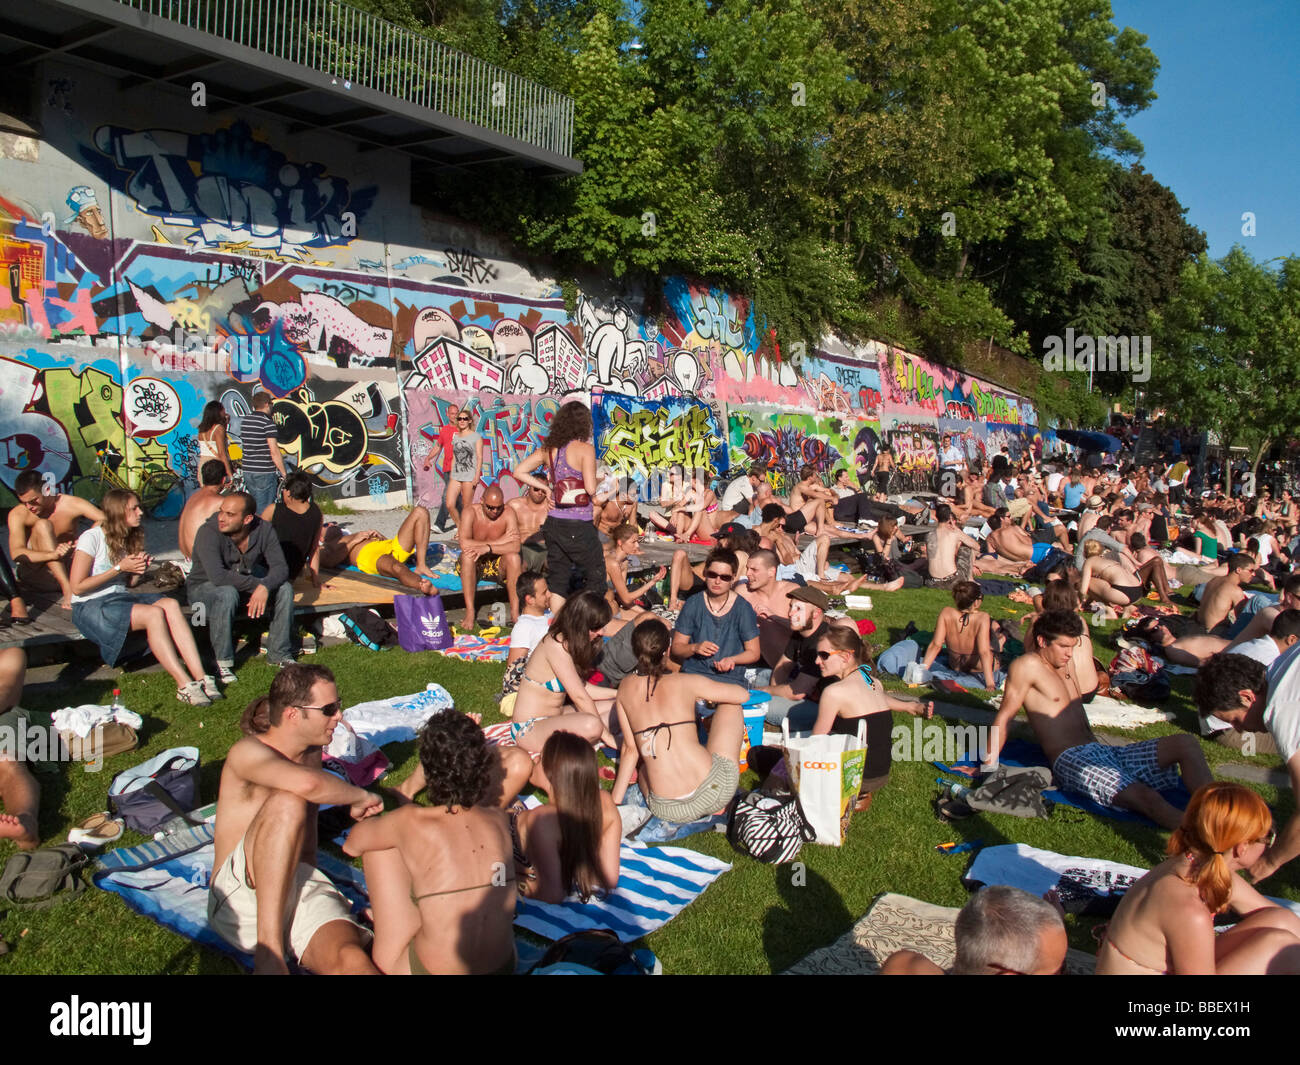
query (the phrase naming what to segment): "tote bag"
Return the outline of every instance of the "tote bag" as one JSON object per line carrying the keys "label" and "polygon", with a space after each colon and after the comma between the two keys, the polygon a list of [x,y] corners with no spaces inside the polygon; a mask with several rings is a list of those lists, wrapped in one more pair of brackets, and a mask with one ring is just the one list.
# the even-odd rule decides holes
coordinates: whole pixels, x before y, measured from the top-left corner
{"label": "tote bag", "polygon": [[397,595],[393,598],[400,646],[407,652],[417,652],[447,649],[453,645],[454,640],[440,596],[419,596]]}
{"label": "tote bag", "polygon": [[806,818],[815,832],[815,843],[838,846],[842,843],[842,820],[861,785],[866,757],[865,722],[859,722],[857,735],[790,736],[787,720],[782,726],[787,774]]}

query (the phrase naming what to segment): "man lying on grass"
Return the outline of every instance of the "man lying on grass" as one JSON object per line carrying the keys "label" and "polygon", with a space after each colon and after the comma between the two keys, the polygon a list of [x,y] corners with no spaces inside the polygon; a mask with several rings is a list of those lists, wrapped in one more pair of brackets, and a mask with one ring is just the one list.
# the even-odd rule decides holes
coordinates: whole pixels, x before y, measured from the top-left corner
{"label": "man lying on grass", "polygon": [[1197,740],[1191,735],[1173,735],[1122,746],[1102,745],[1091,732],[1081,699],[1067,687],[1073,651],[1083,633],[1083,623],[1077,614],[1061,611],[1042,613],[1033,626],[1033,647],[1011,665],[1001,706],[992,727],[984,769],[995,767],[1005,732],[1019,710],[1024,708],[1035,736],[1044,750],[1058,786],[1104,806],[1132,810],[1173,831],[1180,824],[1182,813],[1161,796],[1160,791],[1178,785],[1179,779],[1192,792],[1213,779]]}
{"label": "man lying on grass", "polygon": [[348,902],[316,866],[318,805],[345,805],[356,820],[382,812],[381,798],[321,769],[321,753],[341,720],[342,707],[331,671],[321,666],[293,666],[283,668],[272,682],[269,694],[250,703],[239,723],[245,735],[230,749],[222,772],[216,813],[213,868],[208,907],[209,925],[228,943],[254,956],[254,973],[288,973],[286,954],[292,953],[302,968],[318,974],[376,974],[368,952],[369,933],[354,922]]}

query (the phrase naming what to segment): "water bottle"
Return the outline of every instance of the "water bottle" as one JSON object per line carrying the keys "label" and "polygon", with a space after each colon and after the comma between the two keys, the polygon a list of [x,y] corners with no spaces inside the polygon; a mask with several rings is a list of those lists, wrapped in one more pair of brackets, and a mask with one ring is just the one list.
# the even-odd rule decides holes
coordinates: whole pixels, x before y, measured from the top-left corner
{"label": "water bottle", "polygon": [[942,778],[936,778],[936,782],[944,788],[950,797],[957,800],[964,800],[967,796],[971,794],[972,788],[958,782],[949,781]]}
{"label": "water bottle", "polygon": [[113,689],[112,694],[113,697],[111,707],[115,720],[119,711],[123,709],[120,699],[120,689]]}

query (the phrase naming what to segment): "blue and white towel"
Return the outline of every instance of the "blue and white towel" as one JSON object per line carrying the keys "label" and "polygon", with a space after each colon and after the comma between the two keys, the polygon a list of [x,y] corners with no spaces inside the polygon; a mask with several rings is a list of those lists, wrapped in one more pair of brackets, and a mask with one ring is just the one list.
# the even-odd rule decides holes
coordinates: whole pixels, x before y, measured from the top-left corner
{"label": "blue and white towel", "polygon": [[712,882],[731,868],[731,864],[697,852],[675,847],[653,847],[624,841],[620,853],[620,880],[614,892],[604,897],[596,896],[586,904],[572,896],[559,905],[521,899],[516,910],[515,924],[546,939],[556,940],[575,932],[601,928],[611,929],[627,944],[660,928],[703,893]]}

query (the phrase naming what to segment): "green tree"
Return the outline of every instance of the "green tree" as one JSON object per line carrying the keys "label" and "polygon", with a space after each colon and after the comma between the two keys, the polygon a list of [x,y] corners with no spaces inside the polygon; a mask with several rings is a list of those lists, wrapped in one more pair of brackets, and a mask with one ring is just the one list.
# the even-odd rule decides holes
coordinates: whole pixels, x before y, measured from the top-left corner
{"label": "green tree", "polygon": [[1150,395],[1183,422],[1215,430],[1225,450],[1240,445],[1252,449],[1252,470],[1269,447],[1300,423],[1300,258],[1288,257],[1277,270],[1256,262],[1237,244],[1222,260],[1214,261],[1203,255],[1185,269],[1179,290],[1164,313],[1156,317],[1156,345]]}

